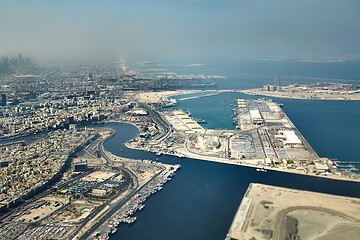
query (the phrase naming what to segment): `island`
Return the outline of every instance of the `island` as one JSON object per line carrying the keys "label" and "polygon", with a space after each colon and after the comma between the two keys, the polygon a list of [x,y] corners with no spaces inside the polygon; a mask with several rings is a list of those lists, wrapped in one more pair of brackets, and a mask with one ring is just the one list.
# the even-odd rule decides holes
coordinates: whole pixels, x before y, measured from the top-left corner
{"label": "island", "polygon": [[355,84],[343,83],[334,83],[323,82],[319,83],[294,84],[288,85],[273,85],[267,84],[262,88],[243,90],[241,91],[248,94],[256,95],[260,95],[264,96],[281,98],[300,99],[323,100],[360,100],[360,90],[359,86]]}

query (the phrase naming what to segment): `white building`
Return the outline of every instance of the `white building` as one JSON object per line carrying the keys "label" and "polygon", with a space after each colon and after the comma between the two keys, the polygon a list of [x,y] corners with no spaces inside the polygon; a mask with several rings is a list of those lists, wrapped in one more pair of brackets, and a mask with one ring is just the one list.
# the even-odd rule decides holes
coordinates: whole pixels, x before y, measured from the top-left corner
{"label": "white building", "polygon": [[264,123],[262,122],[264,122],[259,110],[251,110],[249,111],[250,115],[250,116],[253,122],[253,124],[260,125]]}
{"label": "white building", "polygon": [[278,139],[282,140],[285,147],[300,147],[302,146],[302,142],[298,136],[296,135],[295,131],[291,130],[282,130],[284,131],[280,131],[280,135],[278,135],[274,136]]}

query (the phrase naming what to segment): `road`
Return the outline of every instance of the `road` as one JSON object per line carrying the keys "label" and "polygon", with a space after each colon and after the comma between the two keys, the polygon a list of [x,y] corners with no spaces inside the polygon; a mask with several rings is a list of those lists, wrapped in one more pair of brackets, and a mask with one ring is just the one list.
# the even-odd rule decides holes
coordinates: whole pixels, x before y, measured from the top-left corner
{"label": "road", "polygon": [[[109,206],[109,210],[104,213],[100,216],[98,216],[99,220],[78,239],[85,239],[89,238],[94,231],[95,231],[114,214],[125,204],[133,197],[139,192],[146,187],[152,181],[162,173],[166,169],[164,168],[160,172],[155,175],[143,185],[139,188],[138,180],[135,174],[130,170],[123,167],[122,168],[123,171],[130,176],[131,181],[130,192],[127,196],[118,201],[114,203],[105,205],[100,209],[96,211],[96,213],[91,214],[91,217],[95,217],[106,205]],[[98,144],[100,154],[104,157],[107,166],[111,165],[112,161],[110,159],[105,153],[103,145],[103,141]],[[115,196],[106,202],[111,203],[117,196]],[[83,226],[85,226],[85,222]]]}
{"label": "road", "polygon": [[[117,195],[114,196],[107,201],[107,203],[100,207],[94,212],[88,216],[86,220],[79,226],[79,230],[73,233],[72,236],[73,237],[88,223],[89,219],[95,217],[99,218],[95,224],[82,235],[79,239],[87,239],[91,234],[93,232],[98,228],[113,214],[137,192],[138,184],[138,180],[136,176],[133,172],[123,167],[120,168],[129,176],[130,182],[130,192],[127,197],[124,198],[119,201],[112,204],[107,204],[112,202],[117,196]],[[103,144],[105,140],[98,143],[98,148],[99,152],[106,162],[106,166],[110,167],[112,162],[105,152]],[[95,216],[103,210],[106,206],[110,207],[108,211],[104,213],[100,216]],[[116,133],[113,131],[111,135],[107,139],[113,136]]]}
{"label": "road", "polygon": [[161,129],[162,130],[160,134],[155,138],[160,141],[161,140],[165,138],[170,132],[170,125],[164,120],[160,114],[149,107],[148,105],[144,104],[140,104],[140,106],[144,108],[148,113],[151,118]]}
{"label": "road", "polygon": [[329,209],[325,208],[310,206],[297,206],[293,207],[290,207],[279,212],[276,217],[275,221],[275,225],[272,239],[277,240],[281,240],[285,239],[286,229],[286,224],[285,220],[287,214],[293,211],[300,210],[311,210],[323,212],[333,215],[339,216],[348,220],[352,222],[359,222],[359,220],[342,213]]}

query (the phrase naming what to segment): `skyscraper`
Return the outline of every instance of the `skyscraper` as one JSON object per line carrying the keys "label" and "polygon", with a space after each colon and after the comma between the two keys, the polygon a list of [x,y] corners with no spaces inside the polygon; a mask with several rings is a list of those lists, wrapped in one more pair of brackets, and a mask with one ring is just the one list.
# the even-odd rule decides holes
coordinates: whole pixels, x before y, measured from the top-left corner
{"label": "skyscraper", "polygon": [[30,99],[36,99],[36,92],[34,91],[30,91]]}
{"label": "skyscraper", "polygon": [[23,63],[23,61],[22,54],[19,54],[18,59],[19,66],[20,65],[24,64]]}
{"label": "skyscraper", "polygon": [[6,98],[6,94],[2,94],[1,97],[1,106],[6,106],[7,99]]}

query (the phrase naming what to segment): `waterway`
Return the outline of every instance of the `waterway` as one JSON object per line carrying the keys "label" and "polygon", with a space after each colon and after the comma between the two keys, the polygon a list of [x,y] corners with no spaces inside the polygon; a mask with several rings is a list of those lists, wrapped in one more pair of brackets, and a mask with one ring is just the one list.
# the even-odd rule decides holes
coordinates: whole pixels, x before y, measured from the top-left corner
{"label": "waterway", "polygon": [[132,225],[120,225],[118,231],[111,239],[173,239],[177,240],[190,239],[203,239],[212,240],[224,239],[241,200],[249,184],[253,182],[313,191],[347,196],[360,197],[360,183],[337,181],[320,178],[270,171],[266,173],[260,173],[251,168],[197,160],[167,156],[158,156],[154,154],[142,151],[129,149],[124,146],[124,142],[133,137],[137,134],[137,129],[133,126],[126,124],[111,123],[104,126],[116,129],[117,134],[105,143],[105,148],[115,154],[120,156],[141,159],[151,159],[173,164],[179,163],[183,166],[176,174],[172,181],[166,184],[163,190],[146,201],[146,206],[142,211],[137,213],[138,220]]}
{"label": "waterway", "polygon": [[[109,124],[105,126],[114,128],[118,133],[105,143],[105,148],[117,155],[139,159],[157,159],[166,163],[179,163],[183,166],[171,182],[167,183],[162,191],[152,196],[146,202],[146,206],[141,212],[137,213],[138,220],[131,226],[121,225],[113,239],[126,239],[187,240],[196,239],[217,240],[224,239],[241,200],[249,184],[253,182],[347,196],[360,197],[360,184],[271,171],[258,173],[252,168],[167,156],[157,156],[151,153],[126,148],[123,143],[137,134],[137,129],[131,125],[123,124]],[[360,151],[360,127],[358,123],[360,118],[360,101],[318,101],[282,99],[273,98],[273,100],[284,104],[284,110],[300,131],[319,155],[323,157],[335,158],[342,161],[359,161]],[[334,77],[339,82],[360,83],[350,79],[357,79],[360,74],[359,62],[352,61],[344,63],[311,63],[292,61],[232,61],[228,62],[210,62],[198,67],[178,67],[168,70],[183,74],[207,74],[224,75],[226,79],[216,79],[216,89],[243,89],[261,87],[265,84],[286,84],[313,81],[305,78],[298,79],[297,75],[323,77],[322,81],[328,81],[333,82]],[[259,98],[259,96],[246,95],[239,93],[227,93],[178,101],[178,107],[192,111],[194,117],[204,119],[208,122],[203,127],[213,129],[233,129],[231,117],[233,113],[231,104],[234,98]]]}
{"label": "waterway", "polygon": [[[305,100],[271,98],[274,101],[285,104],[283,109],[288,116],[303,135],[318,154],[321,157],[326,157],[343,161],[359,162],[359,164],[355,164],[356,168],[360,168],[360,138],[358,137],[360,134],[360,110],[360,101],[343,101]],[[191,111],[194,117],[208,120],[206,124],[201,124],[204,128],[215,129],[234,129],[235,127],[232,123],[231,118],[233,114],[232,105],[233,99],[242,98],[249,98],[254,99],[263,98],[260,96],[254,96],[241,93],[223,93],[217,95],[182,101],[178,101],[178,107],[182,109],[187,109]]]}

